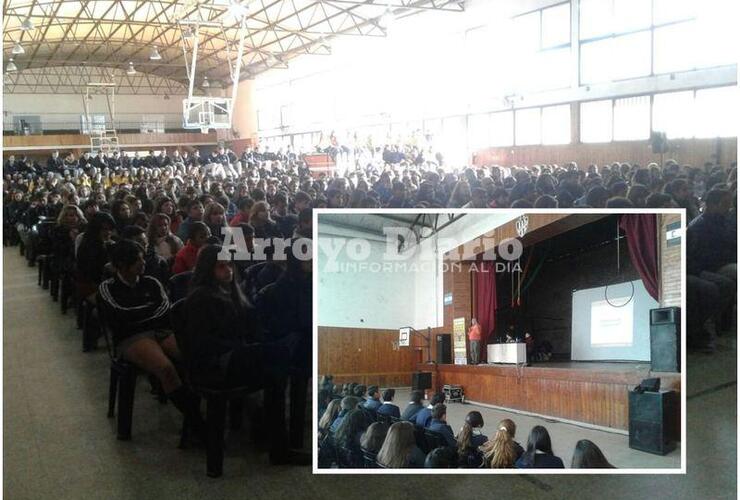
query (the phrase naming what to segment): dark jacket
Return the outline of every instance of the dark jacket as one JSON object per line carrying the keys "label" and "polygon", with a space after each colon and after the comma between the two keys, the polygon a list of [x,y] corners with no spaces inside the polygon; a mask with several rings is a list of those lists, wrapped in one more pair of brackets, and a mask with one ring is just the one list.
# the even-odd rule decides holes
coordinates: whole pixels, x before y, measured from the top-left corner
{"label": "dark jacket", "polygon": [[524,463],[524,456],[520,457],[515,463],[515,468],[564,468],[564,464],[560,458],[550,454],[535,454],[535,461],[533,465],[527,464]]}
{"label": "dark jacket", "polygon": [[224,369],[222,357],[236,348],[246,344],[249,339],[246,327],[247,321],[247,312],[246,305],[237,303],[231,295],[219,290],[204,286],[196,288],[187,298],[185,308],[187,321],[186,325],[187,353],[191,374],[200,383],[217,384],[223,381]]}
{"label": "dark jacket", "polygon": [[400,419],[407,421],[415,422],[417,414],[424,408],[422,404],[409,403],[407,407],[405,408],[403,413]]}
{"label": "dark jacket", "polygon": [[170,329],[170,303],[163,286],[154,278],[142,275],[134,286],[128,285],[117,275],[102,282],[99,287],[100,306],[107,323],[112,330],[114,342],[118,344],[125,339],[141,332],[162,329]]}
{"label": "dark jacket", "polygon": [[393,417],[400,418],[400,411],[399,407],[394,404],[389,403],[387,404],[383,403],[376,410],[379,415],[385,415]]}
{"label": "dark jacket", "polygon": [[257,296],[257,305],[262,323],[269,337],[265,340],[282,340],[288,342],[292,366],[304,375],[310,376],[312,365],[312,327],[313,323],[312,306],[312,281],[310,276],[305,276],[298,270],[293,270],[289,268],[275,282],[264,287]]}
{"label": "dark jacket", "polygon": [[428,427],[432,420],[431,409],[427,408],[423,408],[416,414],[415,425],[419,427]]}
{"label": "dark jacket", "polygon": [[455,447],[457,443],[453,433],[452,429],[446,422],[434,419],[433,418],[428,428],[429,431],[434,432],[442,436],[447,446]]}
{"label": "dark jacket", "polygon": [[737,250],[736,231],[729,223],[725,216],[705,213],[687,225],[687,252],[686,256],[687,274],[698,276],[704,271],[714,272],[726,264],[735,262],[737,258]]}

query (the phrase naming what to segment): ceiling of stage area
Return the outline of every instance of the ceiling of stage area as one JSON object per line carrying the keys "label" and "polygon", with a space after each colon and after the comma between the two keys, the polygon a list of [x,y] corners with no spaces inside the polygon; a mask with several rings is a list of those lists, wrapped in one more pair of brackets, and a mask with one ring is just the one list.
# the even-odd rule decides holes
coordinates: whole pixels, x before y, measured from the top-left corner
{"label": "ceiling of stage area", "polygon": [[[386,36],[386,18],[404,16],[429,10],[459,12],[463,10],[463,0],[101,0],[5,0],[3,48],[6,63],[12,56],[19,71],[10,74],[9,92],[41,93],[50,92],[49,83],[35,81],[35,87],[23,84],[12,85],[12,79],[30,68],[58,68],[54,71],[73,75],[86,67],[100,67],[127,70],[130,61],[141,75],[151,75],[157,83],[162,79],[187,84],[187,79],[182,47],[182,30],[178,24],[180,20],[209,22],[199,28],[199,59],[196,67],[199,82],[206,74],[209,81],[225,86],[230,84],[228,60],[235,57],[239,38],[239,12],[246,12],[245,50],[240,79],[248,79],[271,68],[286,67],[290,60],[303,54],[326,55],[331,52],[330,39],[342,36]],[[160,53],[161,59],[150,60],[154,48]],[[69,85],[61,75],[62,91]]]}
{"label": "ceiling of stage area", "polygon": [[460,219],[465,214],[422,214],[404,213],[382,214],[335,214],[319,214],[319,229],[321,233],[321,225],[325,224],[381,237],[385,237],[384,228],[395,227],[407,228],[421,237],[427,237],[440,229],[445,225]]}

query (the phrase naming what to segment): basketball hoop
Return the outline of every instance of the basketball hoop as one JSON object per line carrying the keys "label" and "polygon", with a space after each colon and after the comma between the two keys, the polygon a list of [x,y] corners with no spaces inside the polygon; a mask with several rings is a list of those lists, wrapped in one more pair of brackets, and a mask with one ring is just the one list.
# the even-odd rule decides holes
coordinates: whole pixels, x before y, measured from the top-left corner
{"label": "basketball hoop", "polygon": [[206,127],[200,127],[200,130],[202,134],[208,134],[209,130],[209,127],[205,126]]}

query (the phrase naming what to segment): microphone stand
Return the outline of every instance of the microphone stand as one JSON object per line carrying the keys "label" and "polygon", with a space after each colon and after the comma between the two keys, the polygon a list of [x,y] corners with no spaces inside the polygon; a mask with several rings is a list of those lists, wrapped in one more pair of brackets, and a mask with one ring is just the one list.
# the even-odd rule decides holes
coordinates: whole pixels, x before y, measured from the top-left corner
{"label": "microphone stand", "polygon": [[409,326],[401,328],[407,328],[413,333],[419,336],[426,341],[426,345],[422,347],[425,348],[427,352],[427,359],[426,364],[433,364],[431,357],[431,327],[427,327],[427,333],[425,334]]}

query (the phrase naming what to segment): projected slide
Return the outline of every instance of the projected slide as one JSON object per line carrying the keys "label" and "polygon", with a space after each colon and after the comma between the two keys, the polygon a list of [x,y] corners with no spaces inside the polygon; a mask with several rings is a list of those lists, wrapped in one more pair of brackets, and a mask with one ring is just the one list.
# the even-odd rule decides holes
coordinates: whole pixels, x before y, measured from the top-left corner
{"label": "projected slide", "polygon": [[571,359],[585,361],[615,360],[634,361],[650,361],[649,310],[658,307],[658,303],[648,294],[641,280],[614,284],[608,286],[574,291],[572,297],[572,322]]}
{"label": "projected slide", "polygon": [[[591,346],[631,346],[633,342],[633,317],[634,303],[629,296],[612,299],[595,302],[591,304]],[[614,305],[622,306],[616,308]]]}

